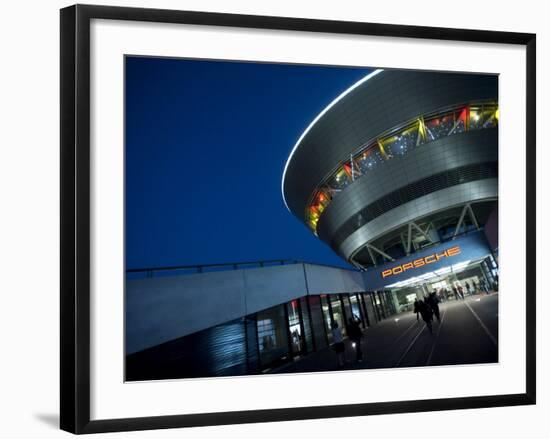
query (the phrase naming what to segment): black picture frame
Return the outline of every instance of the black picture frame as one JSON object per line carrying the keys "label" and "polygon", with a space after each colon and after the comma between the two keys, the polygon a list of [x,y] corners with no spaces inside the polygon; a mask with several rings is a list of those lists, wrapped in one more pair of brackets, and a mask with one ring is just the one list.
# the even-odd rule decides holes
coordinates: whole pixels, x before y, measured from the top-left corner
{"label": "black picture frame", "polygon": [[[182,427],[339,417],[535,404],[536,398],[536,246],[536,184],[536,34],[352,22],[198,12],[102,6],[74,5],[61,10],[60,30],[61,146],[60,158],[61,172],[61,278],[60,297],[61,317],[60,428],[76,434]],[[188,414],[120,419],[90,420],[90,124],[90,23],[92,19],[121,20],[315,32],[476,42],[512,44],[526,46],[526,146],[527,150],[526,233],[526,392],[518,394],[308,407],[213,413]]]}

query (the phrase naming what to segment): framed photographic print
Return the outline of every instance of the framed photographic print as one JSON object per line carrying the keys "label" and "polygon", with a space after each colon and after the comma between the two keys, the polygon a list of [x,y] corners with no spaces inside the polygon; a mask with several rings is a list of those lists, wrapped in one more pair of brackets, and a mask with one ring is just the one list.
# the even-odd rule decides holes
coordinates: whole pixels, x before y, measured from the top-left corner
{"label": "framed photographic print", "polygon": [[196,12],[78,5],[61,10],[61,429],[84,433],[535,404],[535,34]]}

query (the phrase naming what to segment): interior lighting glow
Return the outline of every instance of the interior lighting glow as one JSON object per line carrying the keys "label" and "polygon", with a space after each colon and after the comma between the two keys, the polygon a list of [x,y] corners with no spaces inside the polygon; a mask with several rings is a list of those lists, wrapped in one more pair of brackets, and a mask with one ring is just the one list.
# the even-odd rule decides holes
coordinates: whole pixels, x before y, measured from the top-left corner
{"label": "interior lighting glow", "polygon": [[467,112],[467,108],[465,108],[460,112],[459,119],[459,120],[464,121],[462,122],[466,123]]}
{"label": "interior lighting glow", "polygon": [[444,267],[444,268],[437,270],[434,272],[438,275],[440,275],[448,273],[451,271],[451,267]]}
{"label": "interior lighting glow", "polygon": [[344,170],[348,176],[351,176],[352,174],[350,165],[346,164],[343,165]]}

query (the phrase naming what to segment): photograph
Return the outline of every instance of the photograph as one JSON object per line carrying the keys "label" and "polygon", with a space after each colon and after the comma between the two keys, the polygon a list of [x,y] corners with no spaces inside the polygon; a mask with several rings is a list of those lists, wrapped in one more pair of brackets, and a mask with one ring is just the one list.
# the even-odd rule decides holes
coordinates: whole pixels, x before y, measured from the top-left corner
{"label": "photograph", "polygon": [[412,368],[458,367],[499,363],[499,74],[484,72],[456,72],[392,68],[150,56],[124,55],[124,382],[311,373],[351,373],[358,370],[395,369],[388,383],[400,380],[400,370]]}
{"label": "photograph", "polygon": [[544,275],[550,244],[550,177],[544,113],[550,92],[544,81],[549,72],[550,26],[542,2],[527,4],[465,0],[451,10],[438,2],[318,2],[233,0],[161,1],[100,0],[84,3],[31,1],[6,3],[2,28],[4,44],[2,154],[2,292],[6,300],[0,320],[4,358],[1,363],[3,415],[0,437],[54,439],[70,435],[166,439],[279,439],[286,436],[322,439],[347,435],[424,439],[428,431],[445,439],[522,438],[529,431],[548,431],[550,380],[544,379],[550,336],[545,310]]}

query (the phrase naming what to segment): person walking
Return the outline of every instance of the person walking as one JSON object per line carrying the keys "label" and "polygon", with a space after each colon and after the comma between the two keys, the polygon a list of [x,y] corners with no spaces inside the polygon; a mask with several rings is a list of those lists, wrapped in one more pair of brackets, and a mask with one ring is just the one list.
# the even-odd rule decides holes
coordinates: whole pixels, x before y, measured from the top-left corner
{"label": "person walking", "polygon": [[468,295],[471,295],[472,294],[471,289],[471,287],[468,281],[466,281],[465,284],[466,290]]}
{"label": "person walking", "polygon": [[350,317],[348,323],[348,335],[353,344],[352,345],[356,350],[356,362],[362,362],[363,358],[362,348],[361,344],[363,336],[363,333],[360,327],[359,320],[355,317]]}
{"label": "person walking", "polygon": [[439,306],[440,300],[437,295],[435,291],[428,296],[428,303],[436,318],[439,324],[441,322]]}
{"label": "person walking", "polygon": [[417,321],[419,321],[420,307],[420,303],[418,299],[419,298],[415,298],[414,304],[413,313],[415,313],[417,318]]}
{"label": "person walking", "polygon": [[341,330],[338,325],[337,321],[332,321],[331,328],[332,337],[334,342],[333,347],[337,355],[338,363],[340,367],[344,366],[345,360],[345,345],[343,341],[343,336]]}
{"label": "person walking", "polygon": [[433,335],[432,322],[433,316],[431,308],[428,303],[427,298],[423,299],[425,300],[419,301],[420,305],[420,313],[431,335],[432,333]]}
{"label": "person walking", "polygon": [[462,285],[459,283],[457,287],[457,288],[462,300],[464,300],[465,296],[464,295],[464,291]]}
{"label": "person walking", "polygon": [[455,298],[456,301],[457,299],[457,302],[460,298],[457,287],[456,286],[452,286],[452,290],[454,294]]}

